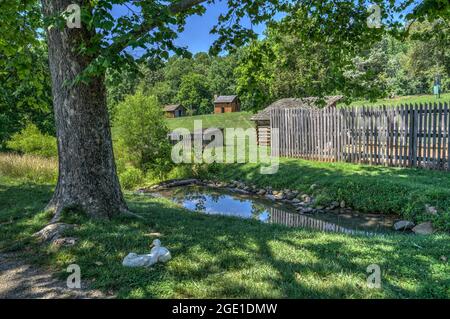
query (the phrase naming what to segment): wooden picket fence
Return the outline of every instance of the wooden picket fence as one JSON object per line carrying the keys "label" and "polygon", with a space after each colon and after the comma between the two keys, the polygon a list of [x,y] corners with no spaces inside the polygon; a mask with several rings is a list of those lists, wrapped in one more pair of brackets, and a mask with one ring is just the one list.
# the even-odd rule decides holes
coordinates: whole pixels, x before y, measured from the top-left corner
{"label": "wooden picket fence", "polygon": [[276,137],[274,133],[274,128],[279,128],[279,156],[294,157],[324,161],[339,161],[379,165],[407,167],[422,167],[445,170],[450,170],[450,117],[448,103],[431,103],[429,104],[410,104],[394,106],[339,108],[330,108],[319,110],[297,109],[275,109],[271,111],[271,117],[272,139]]}

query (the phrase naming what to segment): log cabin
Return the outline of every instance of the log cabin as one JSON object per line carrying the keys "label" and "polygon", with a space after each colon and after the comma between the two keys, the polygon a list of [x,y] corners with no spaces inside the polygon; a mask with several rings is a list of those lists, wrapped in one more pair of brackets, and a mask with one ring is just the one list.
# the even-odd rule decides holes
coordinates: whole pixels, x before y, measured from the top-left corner
{"label": "log cabin", "polygon": [[238,96],[234,95],[230,95],[232,96],[216,96],[214,102],[214,113],[216,114],[225,113],[236,112],[240,112],[240,102]]}
{"label": "log cabin", "polygon": [[272,126],[270,122],[270,111],[275,108],[295,108],[314,109],[336,107],[338,101],[339,101],[344,97],[340,96],[327,96],[322,99],[318,97],[296,98],[286,98],[276,101],[250,118],[255,122],[258,146],[271,146],[271,128]]}
{"label": "log cabin", "polygon": [[175,118],[185,116],[186,112],[184,108],[184,107],[179,104],[175,104],[171,105],[167,105],[165,106],[164,107],[165,116],[168,118]]}

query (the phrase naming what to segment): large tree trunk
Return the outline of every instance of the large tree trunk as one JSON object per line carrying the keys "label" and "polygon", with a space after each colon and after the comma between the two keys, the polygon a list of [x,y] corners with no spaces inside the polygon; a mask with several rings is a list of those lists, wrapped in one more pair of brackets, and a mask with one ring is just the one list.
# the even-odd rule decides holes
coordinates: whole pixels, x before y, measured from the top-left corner
{"label": "large tree trunk", "polygon": [[[104,75],[91,78],[88,84],[81,84],[71,85],[70,82],[85,69],[94,58],[76,52],[82,42],[89,43],[93,36],[95,31],[89,31],[82,24],[81,28],[68,28],[60,29],[53,27],[47,31],[50,69],[52,80],[52,88],[59,157],[59,176],[55,192],[48,208],[55,210],[56,216],[65,208],[75,207],[81,209],[91,216],[96,217],[110,217],[128,210],[122,194],[117,176],[113,152],[109,119],[106,104],[106,94],[104,82]],[[88,0],[42,0],[43,9],[46,17],[63,12],[69,4],[77,3],[81,5]]]}

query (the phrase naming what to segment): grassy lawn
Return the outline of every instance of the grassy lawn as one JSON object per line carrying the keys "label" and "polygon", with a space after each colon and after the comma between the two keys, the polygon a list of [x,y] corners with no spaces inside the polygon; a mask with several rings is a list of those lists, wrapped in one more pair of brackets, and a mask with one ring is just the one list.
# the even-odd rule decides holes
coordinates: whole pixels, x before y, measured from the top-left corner
{"label": "grassy lawn", "polygon": [[[393,106],[408,103],[424,103],[445,102],[450,103],[450,93],[441,94],[441,98],[437,99],[434,95],[422,95],[402,96],[390,99],[380,99],[375,102],[365,101],[367,100],[361,100],[353,101],[349,106],[372,106],[383,105]],[[342,107],[346,105],[342,103],[338,105]]]}
{"label": "grassy lawn", "polygon": [[218,128],[241,128],[246,129],[254,126],[254,122],[250,121],[251,113],[245,112],[237,112],[235,113],[211,114],[187,117],[183,117],[172,119],[168,119],[168,125],[171,130],[178,128],[186,128],[193,132],[194,126],[194,120],[202,120],[203,128],[207,128],[211,127]]}
{"label": "grassy lawn", "polygon": [[[329,163],[296,159],[281,158],[278,172],[272,175],[264,175],[260,173],[260,164],[218,164],[194,166],[177,166],[178,169],[171,173],[171,178],[184,178],[195,177],[216,179],[225,181],[238,180],[259,186],[271,186],[279,190],[287,188],[304,192],[315,197],[319,205],[334,201],[345,201],[347,206],[364,213],[396,214],[417,222],[426,221],[432,221],[434,226],[441,230],[450,231],[450,172],[429,170],[362,165],[346,163]],[[0,175],[36,183],[45,183],[52,184],[56,182],[57,161],[31,156],[20,156],[0,153]],[[425,208],[427,204],[436,207],[439,215],[435,216],[427,214]],[[144,178],[142,186],[148,186],[154,182]]]}
{"label": "grassy lawn", "polygon": [[[31,184],[0,177],[0,250],[21,250],[24,256],[60,272],[62,278],[68,275],[62,271],[71,263],[80,264],[82,278],[90,280],[95,288],[115,293],[122,298],[166,298],[170,297],[191,298],[241,297],[306,298],[450,298],[450,267],[444,257],[449,257],[449,235],[439,235],[416,237],[403,235],[381,238],[354,237],[262,224],[256,221],[192,213],[176,207],[166,200],[127,195],[129,205],[133,211],[145,217],[144,221],[126,218],[118,218],[111,221],[90,220],[77,213],[66,213],[62,219],[67,222],[80,224],[79,228],[66,234],[80,238],[77,245],[57,251],[49,247],[38,247],[30,238],[31,234],[45,225],[50,216],[40,212],[51,195],[52,187],[48,185]],[[122,259],[129,251],[148,252],[151,241],[159,236],[165,245],[172,251],[173,258],[169,263],[148,269],[128,269],[121,266]],[[382,269],[382,289],[369,289],[366,285],[366,266],[376,263]]]}
{"label": "grassy lawn", "polygon": [[[34,256],[34,262],[59,270],[63,279],[68,275],[63,271],[70,263],[78,263],[81,268],[82,279],[89,279],[95,288],[114,293],[123,298],[166,298],[170,297],[191,298],[239,297],[310,298],[450,298],[450,267],[444,257],[450,257],[450,239],[449,235],[417,236],[400,235],[385,237],[361,237],[294,229],[276,225],[267,225],[254,221],[228,217],[201,215],[178,208],[166,200],[129,195],[127,197],[131,209],[146,219],[117,218],[111,221],[89,220],[78,213],[64,214],[64,221],[81,225],[66,235],[77,236],[80,240],[76,246],[58,250],[45,246],[39,247],[30,240],[30,235],[45,225],[50,216],[40,212],[51,195],[52,187],[48,185],[31,184],[2,177],[0,181],[0,250],[22,250],[26,256]],[[151,241],[158,236],[171,251],[174,258],[168,263],[148,269],[129,269],[121,266],[122,259],[130,251],[141,253],[148,251]],[[366,284],[366,267],[371,264],[378,264],[382,271],[382,289],[369,289]]]}

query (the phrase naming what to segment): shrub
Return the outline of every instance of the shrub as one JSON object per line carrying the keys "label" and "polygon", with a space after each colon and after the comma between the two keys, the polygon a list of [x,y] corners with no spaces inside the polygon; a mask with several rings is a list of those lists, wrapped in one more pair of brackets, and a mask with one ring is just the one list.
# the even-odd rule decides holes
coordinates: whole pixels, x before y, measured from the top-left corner
{"label": "shrub", "polygon": [[56,138],[52,136],[45,134],[41,133],[37,126],[33,124],[28,124],[23,130],[13,135],[7,143],[7,147],[12,150],[19,152],[23,154],[29,154],[41,156],[46,157],[56,157],[58,153],[57,154],[57,149]]}
{"label": "shrub", "polygon": [[170,156],[170,145],[167,137],[168,131],[163,111],[155,96],[145,96],[140,90],[136,94],[127,96],[124,101],[118,104],[114,124],[114,131],[115,137],[119,150],[116,149],[116,154],[120,153],[119,158],[125,156],[127,160],[136,167],[146,172],[150,171],[161,172],[168,171],[171,165]]}

